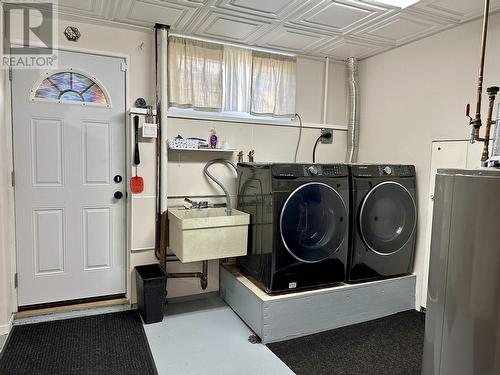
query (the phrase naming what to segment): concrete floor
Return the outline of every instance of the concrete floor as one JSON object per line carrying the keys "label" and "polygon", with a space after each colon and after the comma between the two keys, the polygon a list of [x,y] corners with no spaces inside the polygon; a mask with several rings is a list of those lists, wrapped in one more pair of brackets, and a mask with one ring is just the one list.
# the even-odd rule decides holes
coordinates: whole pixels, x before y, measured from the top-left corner
{"label": "concrete floor", "polygon": [[[212,295],[203,299],[177,303],[169,305],[164,320],[160,323],[145,325],[144,327],[159,375],[181,374],[186,375],[202,374],[213,375],[263,375],[267,374],[278,375],[289,375],[293,373],[282,361],[263,344],[253,344],[248,341],[248,337],[253,333],[227,305],[218,297]],[[28,324],[95,314],[114,312],[100,309],[90,309],[90,310],[33,317],[17,320],[15,324]],[[0,335],[0,351],[7,337]]]}
{"label": "concrete floor", "polygon": [[145,325],[146,333],[158,371],[160,375],[175,374],[192,375],[190,374],[245,375],[268,374],[277,375],[294,374],[282,361],[264,345],[250,343],[247,338],[253,333],[226,304],[219,297],[210,297],[206,299],[169,305],[163,322]]}

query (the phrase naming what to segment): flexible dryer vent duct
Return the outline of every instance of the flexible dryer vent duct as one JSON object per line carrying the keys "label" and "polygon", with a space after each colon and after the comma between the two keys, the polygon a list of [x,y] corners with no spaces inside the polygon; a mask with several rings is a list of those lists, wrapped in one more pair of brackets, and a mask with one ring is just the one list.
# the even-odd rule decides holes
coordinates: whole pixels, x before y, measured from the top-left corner
{"label": "flexible dryer vent duct", "polygon": [[347,138],[347,142],[346,163],[356,163],[358,155],[359,135],[359,94],[358,71],[358,63],[356,58],[349,58],[347,61],[349,93],[349,118]]}

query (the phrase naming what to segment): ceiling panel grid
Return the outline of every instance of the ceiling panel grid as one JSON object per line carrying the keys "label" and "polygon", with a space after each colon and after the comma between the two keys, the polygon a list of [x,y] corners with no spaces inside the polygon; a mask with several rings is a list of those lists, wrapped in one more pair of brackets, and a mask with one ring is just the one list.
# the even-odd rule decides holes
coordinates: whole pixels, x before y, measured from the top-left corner
{"label": "ceiling panel grid", "polygon": [[[483,8],[483,0],[421,0],[412,6],[405,9],[385,5],[375,0],[59,0],[59,12],[65,16],[75,16],[108,21],[149,29],[156,23],[168,24],[177,33],[281,50],[298,54],[339,59],[350,57],[365,58],[404,44],[411,42],[481,16]],[[500,0],[492,0],[491,11],[500,10]]]}

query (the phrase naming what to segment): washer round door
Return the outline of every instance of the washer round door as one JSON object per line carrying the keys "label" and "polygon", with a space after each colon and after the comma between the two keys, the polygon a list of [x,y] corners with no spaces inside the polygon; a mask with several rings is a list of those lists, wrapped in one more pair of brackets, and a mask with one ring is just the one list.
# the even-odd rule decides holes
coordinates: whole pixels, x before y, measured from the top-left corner
{"label": "washer round door", "polygon": [[403,248],[410,239],[415,230],[417,217],[416,204],[410,192],[403,186],[396,182],[389,181],[378,184],[368,192],[363,201],[361,207],[359,214],[359,226],[361,236],[366,246],[372,251],[380,255],[388,255],[396,253]]}
{"label": "washer round door", "polygon": [[321,261],[327,258],[337,251],[346,236],[348,217],[348,213],[345,203],[340,195],[331,187],[323,183],[308,183],[299,187],[290,194],[281,211],[280,224],[281,237],[285,247],[294,258],[302,262],[312,263]]}

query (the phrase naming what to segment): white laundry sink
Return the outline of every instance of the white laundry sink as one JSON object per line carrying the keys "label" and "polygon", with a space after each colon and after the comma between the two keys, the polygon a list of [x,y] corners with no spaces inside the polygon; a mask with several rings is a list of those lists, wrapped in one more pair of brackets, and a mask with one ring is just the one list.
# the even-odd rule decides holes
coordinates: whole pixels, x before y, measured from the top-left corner
{"label": "white laundry sink", "polygon": [[228,217],[224,208],[187,209],[181,208],[173,208],[168,210],[169,228],[169,247],[182,262],[189,262],[247,255],[248,228],[250,218],[249,214],[233,209]]}

